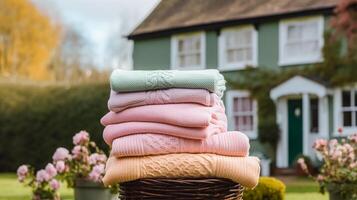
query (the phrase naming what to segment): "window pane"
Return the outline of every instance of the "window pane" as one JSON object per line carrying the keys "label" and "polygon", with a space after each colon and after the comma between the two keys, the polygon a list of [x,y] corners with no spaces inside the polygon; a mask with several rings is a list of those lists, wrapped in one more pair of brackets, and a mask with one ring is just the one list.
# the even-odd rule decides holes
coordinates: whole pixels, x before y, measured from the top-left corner
{"label": "window pane", "polygon": [[354,105],[357,106],[357,91],[355,89],[354,94]]}
{"label": "window pane", "polygon": [[240,101],[239,103],[239,98],[234,98],[233,107],[234,112],[236,112],[240,111],[239,107],[241,107],[239,105]]}
{"label": "window pane", "polygon": [[343,125],[346,126],[352,126],[352,112],[348,111],[349,112],[343,112]]}
{"label": "window pane", "polygon": [[355,121],[354,126],[357,126],[357,110],[355,113],[355,119],[354,117]]}
{"label": "window pane", "polygon": [[303,48],[301,49],[300,50],[301,53],[305,53],[308,54],[306,53],[312,54],[319,53],[319,47],[318,42],[317,40],[313,40],[313,41],[304,42],[303,44]]}
{"label": "window pane", "polygon": [[343,91],[342,94],[342,106],[345,107],[350,107],[351,105],[351,92],[349,91]]}
{"label": "window pane", "polygon": [[318,116],[318,110],[319,112],[318,105],[318,99],[311,99],[310,102],[310,132],[315,133],[317,133],[319,131],[318,122],[319,121]]}
{"label": "window pane", "polygon": [[288,25],[287,32],[287,41],[299,40],[301,37],[301,27],[300,27],[296,25],[290,25],[289,27]]}
{"label": "window pane", "polygon": [[308,24],[304,24],[302,30],[303,28],[302,34],[304,39],[307,40],[312,40],[310,39],[317,40],[318,38],[318,24],[316,23],[310,23]]}

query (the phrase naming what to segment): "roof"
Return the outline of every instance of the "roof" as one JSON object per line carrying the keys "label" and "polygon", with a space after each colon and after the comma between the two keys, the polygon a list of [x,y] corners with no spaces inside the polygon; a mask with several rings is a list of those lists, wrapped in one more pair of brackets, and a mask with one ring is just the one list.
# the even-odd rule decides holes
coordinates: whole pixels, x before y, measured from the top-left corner
{"label": "roof", "polygon": [[136,27],[133,32],[128,35],[128,39],[133,39],[138,38],[155,33],[165,33],[193,28],[207,28],[210,26],[220,25],[222,26],[228,22],[236,22],[263,18],[308,12],[313,12],[327,10],[331,12],[339,0],[248,0],[162,0],[143,22]]}

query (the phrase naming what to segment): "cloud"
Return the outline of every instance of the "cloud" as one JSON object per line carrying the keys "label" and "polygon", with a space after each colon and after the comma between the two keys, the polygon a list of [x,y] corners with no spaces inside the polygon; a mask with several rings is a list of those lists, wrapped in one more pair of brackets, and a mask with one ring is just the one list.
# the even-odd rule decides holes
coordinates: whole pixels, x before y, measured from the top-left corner
{"label": "cloud", "polygon": [[[153,8],[160,0],[32,0],[35,4],[51,16],[59,19],[63,23],[74,27],[93,44],[98,64],[101,65],[108,65],[105,63],[100,63],[104,61],[105,47],[113,32],[118,32],[118,28],[124,28],[127,30],[120,30],[121,33],[129,33]],[[124,27],[121,23],[126,23]]]}

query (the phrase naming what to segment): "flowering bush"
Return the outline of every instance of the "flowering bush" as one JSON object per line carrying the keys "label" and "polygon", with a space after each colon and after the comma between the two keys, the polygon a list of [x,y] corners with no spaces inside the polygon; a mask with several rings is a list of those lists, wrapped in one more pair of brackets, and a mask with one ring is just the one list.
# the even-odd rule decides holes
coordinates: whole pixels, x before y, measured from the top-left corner
{"label": "flowering bush", "polygon": [[33,200],[50,199],[57,200],[61,199],[60,198],[58,191],[59,187],[60,189],[60,184],[58,180],[56,179],[57,171],[55,167],[54,167],[51,163],[47,165],[45,169],[40,169],[42,170],[37,171],[36,176],[33,169],[29,166],[25,165],[21,165],[17,170],[18,180],[26,185],[31,187],[32,189],[33,196]]}
{"label": "flowering bush", "polygon": [[[357,161],[356,157],[357,153],[357,133],[347,138],[339,140],[333,139],[329,141],[323,139],[319,139],[315,141],[313,147],[317,152],[318,156],[322,157],[323,161],[323,164],[317,177],[312,177],[320,184],[321,192],[325,192],[324,191],[327,186],[329,189],[338,190],[343,195],[355,195],[354,197],[350,196],[349,199],[357,199],[357,188],[352,186],[353,191],[348,190],[343,188],[350,188],[342,186],[344,185],[357,184]],[[298,161],[302,169],[309,173],[305,162],[303,158],[300,158]]]}
{"label": "flowering bush", "polygon": [[[65,181],[69,187],[75,187],[75,179],[86,179],[95,182],[100,182],[104,174],[105,166],[107,159],[107,157],[103,151],[98,148],[94,141],[90,141],[89,133],[85,131],[81,131],[73,136],[73,140],[74,148],[70,151],[63,147],[58,147],[52,157],[53,162],[48,164],[45,168],[40,170],[35,173],[31,166],[23,165],[17,169],[18,180],[28,186],[32,187],[33,191],[33,200],[50,199],[56,200],[61,198],[58,193],[60,186],[59,180]],[[117,187],[111,187],[112,191],[116,191]]]}
{"label": "flowering bush", "polygon": [[71,151],[71,153],[66,149],[62,147],[57,149],[53,156],[53,162],[56,168],[61,179],[67,182],[68,186],[73,187],[75,183],[74,181],[79,178],[87,179],[96,182],[100,182],[104,174],[105,164],[107,157],[102,150],[99,149],[95,143],[96,142],[90,141],[89,133],[85,131],[81,131],[73,137],[73,144],[75,145]]}

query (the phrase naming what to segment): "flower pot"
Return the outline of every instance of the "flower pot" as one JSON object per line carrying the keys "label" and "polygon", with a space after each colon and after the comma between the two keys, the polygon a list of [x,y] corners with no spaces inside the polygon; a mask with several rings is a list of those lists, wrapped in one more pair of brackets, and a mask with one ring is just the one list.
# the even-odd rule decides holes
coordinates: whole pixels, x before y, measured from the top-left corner
{"label": "flower pot", "polygon": [[98,183],[84,179],[77,179],[75,182],[74,192],[75,200],[111,200],[114,196],[110,193],[109,189],[105,188],[102,183]]}
{"label": "flower pot", "polygon": [[332,200],[357,200],[357,184],[338,184],[332,183],[334,184],[329,184],[327,187],[327,189],[329,193],[329,199]]}

